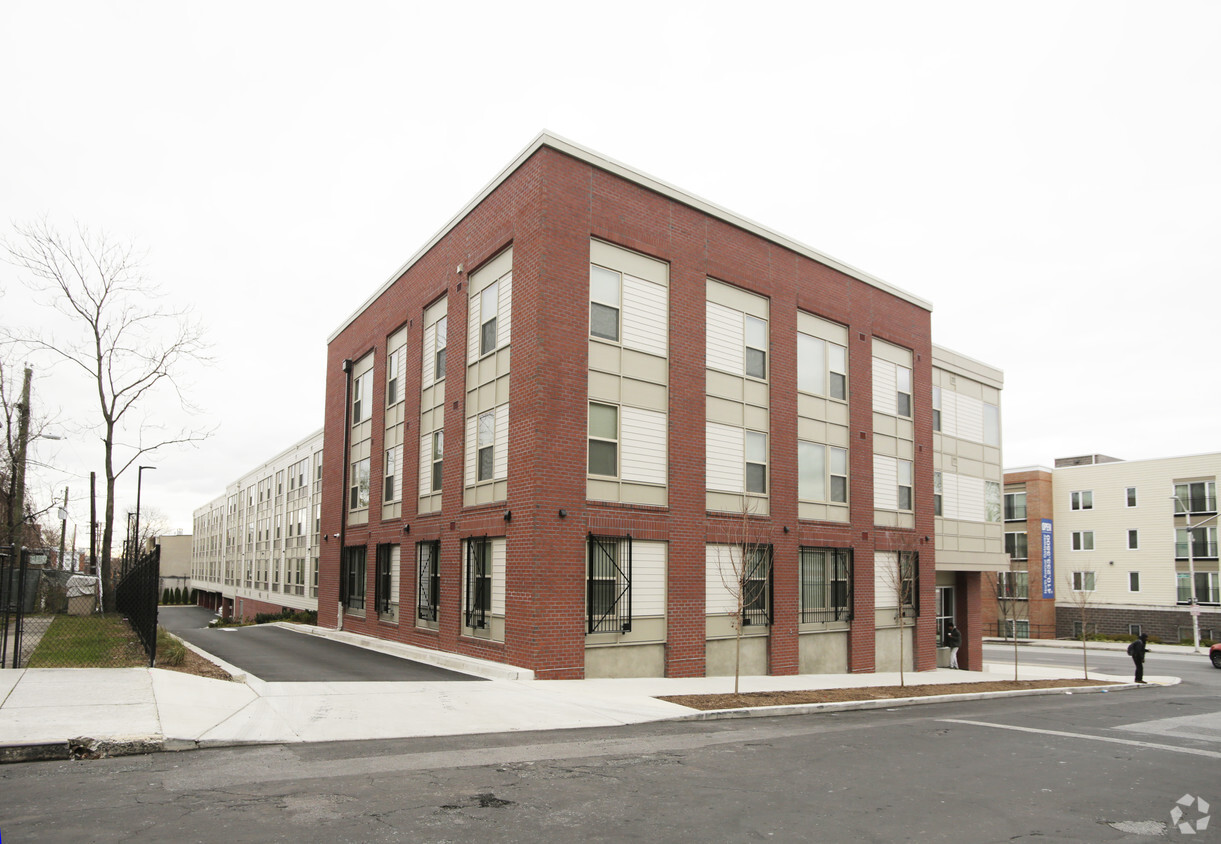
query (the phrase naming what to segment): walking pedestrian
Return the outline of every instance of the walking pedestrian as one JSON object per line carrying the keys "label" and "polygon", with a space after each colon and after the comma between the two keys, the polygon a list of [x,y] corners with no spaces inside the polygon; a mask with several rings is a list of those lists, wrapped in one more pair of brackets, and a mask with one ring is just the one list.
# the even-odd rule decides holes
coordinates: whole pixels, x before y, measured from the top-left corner
{"label": "walking pedestrian", "polygon": [[950,658],[949,667],[953,669],[959,669],[957,656],[961,643],[961,634],[953,622],[948,622],[945,637],[945,646],[950,649]]}
{"label": "walking pedestrian", "polygon": [[1145,684],[1143,677],[1145,655],[1148,651],[1147,646],[1148,634],[1141,633],[1137,640],[1132,642],[1128,648],[1128,653],[1133,658],[1135,666],[1135,682],[1139,684]]}

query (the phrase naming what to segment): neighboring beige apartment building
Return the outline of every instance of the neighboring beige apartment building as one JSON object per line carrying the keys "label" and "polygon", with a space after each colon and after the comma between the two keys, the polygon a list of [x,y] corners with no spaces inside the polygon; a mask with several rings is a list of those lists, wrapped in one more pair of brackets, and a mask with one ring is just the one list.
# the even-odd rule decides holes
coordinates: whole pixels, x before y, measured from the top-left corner
{"label": "neighboring beige apartment building", "polygon": [[199,590],[199,603],[226,615],[248,617],[258,612],[274,612],[284,608],[314,610],[317,606],[317,579],[319,548],[319,512],[321,500],[322,431],[318,431],[282,452],[226,487],[225,493],[194,512],[190,587]]}

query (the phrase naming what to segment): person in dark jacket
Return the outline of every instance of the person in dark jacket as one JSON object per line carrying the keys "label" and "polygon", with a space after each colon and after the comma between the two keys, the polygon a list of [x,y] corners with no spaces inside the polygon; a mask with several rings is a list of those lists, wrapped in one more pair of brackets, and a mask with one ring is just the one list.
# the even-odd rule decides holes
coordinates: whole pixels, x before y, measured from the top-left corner
{"label": "person in dark jacket", "polygon": [[1128,650],[1134,661],[1135,667],[1135,682],[1141,684],[1146,684],[1143,678],[1144,662],[1147,651],[1147,643],[1148,635],[1142,633],[1137,640],[1131,643]]}
{"label": "person in dark jacket", "polygon": [[961,643],[961,633],[952,622],[948,622],[945,635],[945,646],[950,649],[950,658],[949,667],[953,669],[959,669],[957,656]]}

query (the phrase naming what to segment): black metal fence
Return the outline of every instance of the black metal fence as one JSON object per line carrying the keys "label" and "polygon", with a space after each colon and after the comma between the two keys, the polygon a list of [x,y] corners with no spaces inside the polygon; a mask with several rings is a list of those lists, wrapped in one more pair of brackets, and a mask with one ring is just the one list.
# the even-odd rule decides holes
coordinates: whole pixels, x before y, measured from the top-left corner
{"label": "black metal fence", "polygon": [[102,613],[103,586],[97,578],[55,568],[51,554],[34,549],[0,549],[0,668],[99,667],[125,667],[154,664],[156,649],[156,615],[159,562],[159,548],[146,555],[120,582],[114,595],[119,613]]}
{"label": "black metal fence", "polygon": [[156,635],[159,589],[159,578],[160,546],[156,545],[152,551],[140,557],[134,566],[130,567],[116,587],[116,607],[126,618],[148,656],[149,667],[155,664],[157,639]]}

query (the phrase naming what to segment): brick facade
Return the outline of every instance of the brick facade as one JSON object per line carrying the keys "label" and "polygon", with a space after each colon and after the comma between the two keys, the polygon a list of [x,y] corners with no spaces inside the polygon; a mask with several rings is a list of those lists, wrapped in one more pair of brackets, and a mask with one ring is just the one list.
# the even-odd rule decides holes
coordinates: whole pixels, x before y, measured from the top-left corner
{"label": "brick facade", "polygon": [[[716,540],[726,516],[705,509],[705,288],[708,277],[766,296],[770,303],[770,512],[761,522],[775,549],[776,587],[766,662],[773,675],[798,672],[798,549],[803,545],[854,548],[854,620],[849,637],[849,671],[875,671],[874,551],[920,549],[920,606],[934,607],[933,492],[930,313],[926,307],[545,143],[500,181],[333,337],[328,347],[320,577],[319,624],[338,625],[340,548],[365,545],[401,542],[403,567],[399,600],[404,612],[397,625],[345,613],[343,627],[354,632],[521,666],[544,678],[582,678],[585,664],[585,542],[590,531],[667,541],[665,675],[702,676],[706,671],[705,545]],[[657,508],[586,500],[589,263],[591,237],[664,261],[669,267],[668,506]],[[405,447],[403,517],[380,521],[380,485],[372,484],[369,525],[344,526],[347,386],[343,363],[375,350],[374,395],[383,394],[386,338],[405,324],[409,329],[404,379],[406,443],[418,442],[422,312],[445,293],[449,307],[442,507],[440,513],[416,514],[415,493],[420,449]],[[466,385],[467,277],[511,244],[513,254],[508,500],[479,507],[462,507]],[[801,309],[849,327],[850,524],[803,521],[797,515],[796,312]],[[874,529],[871,341],[875,336],[913,351],[915,529]],[[463,636],[456,602],[461,590],[463,538],[482,535],[506,537],[504,643]],[[413,624],[417,585],[411,569],[416,541],[441,540],[441,610],[436,631]],[[915,669],[936,667],[935,614],[926,610],[916,623]],[[373,402],[371,477],[381,477],[384,402]],[[971,630],[979,630],[979,575],[974,574],[959,595]],[[979,667],[978,636],[963,649],[967,664]],[[369,562],[366,593],[373,595],[374,566]]]}

